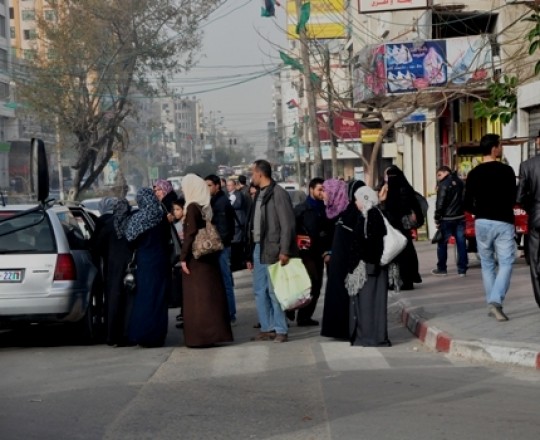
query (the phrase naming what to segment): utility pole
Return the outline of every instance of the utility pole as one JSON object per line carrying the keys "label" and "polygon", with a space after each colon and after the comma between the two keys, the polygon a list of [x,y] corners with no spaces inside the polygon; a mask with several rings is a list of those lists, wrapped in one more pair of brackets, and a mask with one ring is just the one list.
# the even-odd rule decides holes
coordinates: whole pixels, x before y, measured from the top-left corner
{"label": "utility pole", "polygon": [[[311,71],[308,41],[305,28],[303,27],[299,29],[299,37],[301,56],[303,67],[304,85],[307,101],[308,113],[309,119],[307,124],[310,130],[311,136],[311,146],[314,151],[313,176],[318,177],[323,177],[323,165],[316,113],[316,104],[314,84],[311,77],[312,71]],[[296,5],[297,21],[300,20],[302,0],[296,0]]]}
{"label": "utility pole", "polygon": [[328,107],[328,118],[329,130],[331,138],[331,151],[332,177],[337,178],[338,176],[338,167],[337,154],[338,142],[335,134],[334,119],[334,110],[333,101],[334,97],[333,92],[333,83],[331,79],[331,72],[330,53],[328,43],[325,46],[325,64],[327,79]]}

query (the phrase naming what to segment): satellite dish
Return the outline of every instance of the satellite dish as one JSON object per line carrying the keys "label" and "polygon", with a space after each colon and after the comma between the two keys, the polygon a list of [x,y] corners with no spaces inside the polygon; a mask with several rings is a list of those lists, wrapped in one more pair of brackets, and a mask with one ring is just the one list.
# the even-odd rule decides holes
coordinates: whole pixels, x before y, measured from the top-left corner
{"label": "satellite dish", "polygon": [[34,194],[36,194],[39,202],[43,202],[49,197],[49,172],[44,142],[40,139],[32,138],[31,143],[31,157],[30,161],[31,167],[31,189]]}

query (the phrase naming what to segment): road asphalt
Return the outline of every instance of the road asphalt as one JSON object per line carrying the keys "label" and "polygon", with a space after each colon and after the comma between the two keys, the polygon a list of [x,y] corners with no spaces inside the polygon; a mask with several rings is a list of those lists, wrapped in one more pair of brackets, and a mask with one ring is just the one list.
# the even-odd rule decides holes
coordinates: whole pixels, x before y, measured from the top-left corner
{"label": "road asphalt", "polygon": [[389,304],[399,309],[403,324],[429,348],[464,358],[471,361],[500,363],[540,369],[540,310],[535,301],[531,283],[529,268],[521,254],[517,251],[509,290],[504,303],[504,310],[510,319],[506,322],[498,322],[492,317],[488,316],[481,275],[480,261],[475,254],[469,254],[469,269],[466,277],[459,277],[455,263],[455,246],[449,245],[448,256],[448,274],[444,276],[435,276],[430,273],[436,266],[436,246],[427,241],[419,241],[415,243],[418,255],[423,282],[412,291],[390,292]]}

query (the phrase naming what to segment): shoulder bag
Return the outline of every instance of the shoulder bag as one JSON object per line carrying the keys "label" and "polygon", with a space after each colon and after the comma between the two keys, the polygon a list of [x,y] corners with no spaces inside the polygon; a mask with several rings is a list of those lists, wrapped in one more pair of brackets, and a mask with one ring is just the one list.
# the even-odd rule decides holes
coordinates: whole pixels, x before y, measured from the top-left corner
{"label": "shoulder bag", "polygon": [[192,253],[195,259],[198,259],[203,256],[223,250],[224,247],[216,227],[211,222],[206,219],[204,214],[201,209],[202,218],[205,222],[205,226],[198,230],[192,245]]}
{"label": "shoulder bag", "polygon": [[403,250],[407,244],[407,238],[398,230],[393,227],[387,219],[382,212],[381,212],[387,232],[383,239],[384,244],[383,255],[382,253],[380,264],[383,265],[387,265],[393,261]]}

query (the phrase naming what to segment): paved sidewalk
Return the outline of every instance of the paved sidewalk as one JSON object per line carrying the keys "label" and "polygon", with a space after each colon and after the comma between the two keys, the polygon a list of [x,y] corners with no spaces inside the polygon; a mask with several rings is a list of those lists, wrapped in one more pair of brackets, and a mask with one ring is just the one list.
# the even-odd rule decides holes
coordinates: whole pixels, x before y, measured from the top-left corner
{"label": "paved sidewalk", "polygon": [[448,276],[433,276],[430,270],[436,267],[436,246],[427,241],[415,243],[420,262],[420,272],[424,282],[411,291],[390,292],[390,303],[400,308],[403,323],[430,348],[472,360],[497,362],[540,369],[540,310],[535,302],[530,279],[529,269],[524,258],[518,258],[514,266],[510,288],[504,304],[504,310],[511,320],[507,322],[498,322],[492,317],[488,317],[481,276],[480,263],[474,254],[469,254],[470,267],[466,277],[458,277],[455,262],[454,246],[449,246]]}

